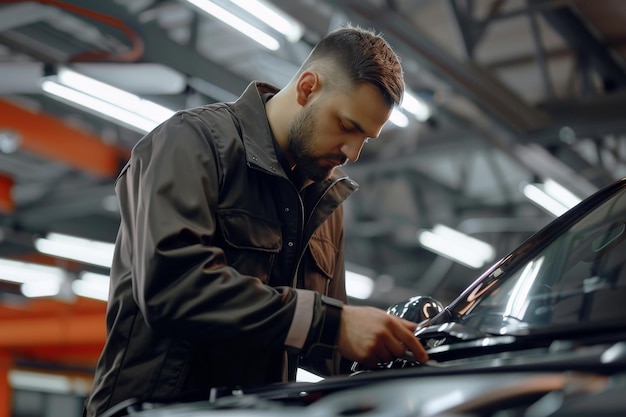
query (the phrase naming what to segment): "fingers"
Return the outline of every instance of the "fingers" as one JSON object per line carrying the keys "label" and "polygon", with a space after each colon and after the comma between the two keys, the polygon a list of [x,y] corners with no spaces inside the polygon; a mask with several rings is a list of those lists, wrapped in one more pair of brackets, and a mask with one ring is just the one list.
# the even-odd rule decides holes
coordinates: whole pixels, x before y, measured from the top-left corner
{"label": "fingers", "polygon": [[417,323],[409,321],[405,319],[399,318],[400,322],[408,329],[412,332],[417,328]]}
{"label": "fingers", "polygon": [[394,338],[389,338],[382,344],[380,348],[377,352],[376,358],[378,362],[387,362],[403,356],[405,355],[406,349],[405,345],[398,340]]}
{"label": "fingers", "polygon": [[426,363],[429,359],[429,357],[423,346],[420,342],[419,339],[414,336],[410,342],[406,344],[407,350],[411,352],[415,358],[416,361],[420,363]]}
{"label": "fingers", "polygon": [[391,360],[402,356],[406,353],[406,348],[405,344],[398,340],[394,339],[387,341],[385,347],[388,354],[386,360]]}
{"label": "fingers", "polygon": [[338,341],[339,351],[346,358],[360,362],[370,367],[374,367],[381,362],[386,362],[403,356],[410,351],[418,362],[424,362],[428,361],[428,356],[421,344],[414,334],[417,324],[386,313],[381,310],[369,307],[344,306]]}
{"label": "fingers", "polygon": [[412,353],[415,360],[421,363],[426,362],[429,358],[423,347],[417,338],[412,333],[405,328],[400,328],[398,333],[392,334],[379,345],[374,354],[364,362],[369,368],[376,368],[382,363],[386,363],[398,358],[406,357],[408,352]]}
{"label": "fingers", "polygon": [[401,326],[396,335],[399,341],[404,345],[405,349],[401,355],[395,356],[398,357],[404,355],[405,351],[410,351],[418,362],[423,363],[429,360],[429,357],[420,341],[414,334],[417,324],[403,319],[400,319]]}

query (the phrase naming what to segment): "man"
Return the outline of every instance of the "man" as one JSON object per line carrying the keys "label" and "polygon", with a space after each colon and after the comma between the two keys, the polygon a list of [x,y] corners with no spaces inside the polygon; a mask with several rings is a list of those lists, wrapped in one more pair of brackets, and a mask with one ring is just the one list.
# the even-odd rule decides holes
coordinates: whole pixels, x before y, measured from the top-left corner
{"label": "man", "polygon": [[236,102],[212,104],[180,112],[137,143],[115,186],[122,216],[111,273],[111,287],[107,312],[108,337],[96,370],[93,391],[87,403],[86,416],[93,417],[129,398],[162,402],[192,393],[207,394],[212,387],[248,387],[294,379],[299,359],[325,376],[339,371],[340,358],[371,366],[411,352],[421,362],[428,357],[413,333],[415,324],[384,313],[381,309],[345,305],[342,202],[356,189],[356,184],[335,168],[349,161],[356,161],[366,140],[377,137],[395,105],[401,100],[404,84],[398,58],[383,38],[371,31],[350,27],[331,32],[318,44],[290,82],[282,90],[254,81]]}

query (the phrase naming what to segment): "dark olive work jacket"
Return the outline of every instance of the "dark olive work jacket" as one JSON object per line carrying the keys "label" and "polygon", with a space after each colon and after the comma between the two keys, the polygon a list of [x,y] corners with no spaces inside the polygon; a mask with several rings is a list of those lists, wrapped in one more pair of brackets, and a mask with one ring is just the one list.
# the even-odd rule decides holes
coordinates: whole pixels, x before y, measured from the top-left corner
{"label": "dark olive work jacket", "polygon": [[246,387],[295,379],[296,357],[307,357],[312,364],[325,365],[321,372],[331,373],[341,311],[335,300],[345,301],[342,203],[358,186],[336,168],[331,179],[298,190],[287,177],[280,163],[265,111],[262,95],[278,91],[273,86],[253,82],[235,103],[218,103],[181,111],[139,141],[115,185],[120,205],[121,221],[111,273],[111,284],[106,321],[108,337],[96,369],[93,390],[86,403],[85,416],[95,417],[119,403],[132,398],[149,401],[165,401],[193,391],[208,394],[211,387]]}

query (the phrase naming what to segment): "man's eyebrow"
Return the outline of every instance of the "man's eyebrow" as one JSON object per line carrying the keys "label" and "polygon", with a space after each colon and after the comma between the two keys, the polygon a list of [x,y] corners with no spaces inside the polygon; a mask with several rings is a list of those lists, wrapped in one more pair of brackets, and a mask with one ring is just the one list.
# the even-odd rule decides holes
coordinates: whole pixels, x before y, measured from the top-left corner
{"label": "man's eyebrow", "polygon": [[359,132],[367,135],[367,134],[361,125],[356,121],[350,118],[347,118],[347,119],[354,127]]}

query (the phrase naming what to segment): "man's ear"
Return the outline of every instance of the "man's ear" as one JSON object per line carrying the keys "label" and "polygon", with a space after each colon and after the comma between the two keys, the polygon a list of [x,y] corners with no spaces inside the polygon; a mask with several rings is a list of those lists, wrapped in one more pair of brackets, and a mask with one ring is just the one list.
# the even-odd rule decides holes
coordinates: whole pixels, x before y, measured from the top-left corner
{"label": "man's ear", "polygon": [[312,93],[318,91],[320,86],[320,82],[319,75],[315,72],[309,71],[305,71],[298,77],[296,85],[296,91],[297,101],[300,106],[304,106],[309,100]]}

